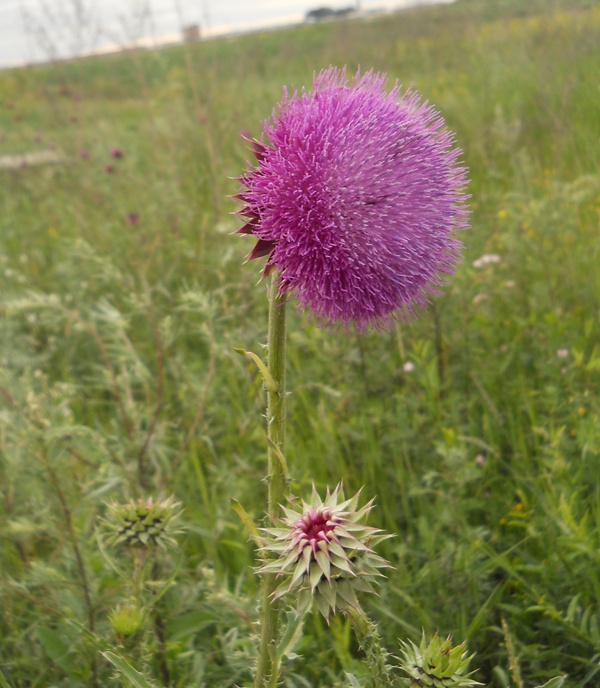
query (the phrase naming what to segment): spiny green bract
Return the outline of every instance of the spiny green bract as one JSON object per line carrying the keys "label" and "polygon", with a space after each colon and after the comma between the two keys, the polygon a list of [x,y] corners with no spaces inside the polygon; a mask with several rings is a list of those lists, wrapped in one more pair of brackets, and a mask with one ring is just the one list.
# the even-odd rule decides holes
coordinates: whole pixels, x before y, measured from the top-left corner
{"label": "spiny green bract", "polygon": [[380,569],[390,566],[385,560],[373,552],[373,547],[390,536],[382,533],[379,529],[364,525],[361,520],[367,516],[373,505],[373,499],[357,511],[360,492],[349,499],[345,500],[342,486],[338,485],[331,493],[328,489],[325,500],[321,500],[314,487],[309,503],[302,501],[302,509],[298,511],[283,507],[284,515],[281,527],[263,529],[269,537],[262,549],[263,555],[277,557],[260,568],[259,573],[273,573],[284,579],[275,592],[276,599],[290,592],[298,593],[298,605],[301,610],[309,606],[312,598],[321,614],[328,620],[330,611],[342,610],[358,606],[356,592],[374,592],[373,584],[377,578],[382,576]]}
{"label": "spiny green bract", "polygon": [[436,633],[428,644],[426,641],[424,633],[419,647],[412,642],[401,642],[402,655],[400,668],[410,677],[404,679],[404,684],[410,688],[422,687],[441,688],[465,688],[482,684],[470,678],[473,672],[467,673],[468,667],[473,655],[468,655],[465,642],[453,648],[451,636],[442,641]]}

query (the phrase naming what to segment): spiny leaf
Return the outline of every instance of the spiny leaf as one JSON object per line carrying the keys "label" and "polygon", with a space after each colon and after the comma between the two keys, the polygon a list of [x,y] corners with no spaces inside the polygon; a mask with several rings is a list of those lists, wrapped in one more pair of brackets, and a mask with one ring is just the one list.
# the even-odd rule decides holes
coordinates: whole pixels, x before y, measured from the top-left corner
{"label": "spiny leaf", "polygon": [[135,688],[156,688],[155,684],[151,683],[139,672],[135,669],[122,657],[110,651],[106,651],[101,653],[105,658],[115,666],[118,670],[130,683]]}

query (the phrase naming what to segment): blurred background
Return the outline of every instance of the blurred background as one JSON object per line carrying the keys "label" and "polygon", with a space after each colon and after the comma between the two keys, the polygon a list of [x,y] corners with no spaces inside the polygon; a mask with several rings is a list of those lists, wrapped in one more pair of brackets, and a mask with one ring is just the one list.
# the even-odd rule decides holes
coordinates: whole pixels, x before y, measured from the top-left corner
{"label": "blurred background", "polygon": [[261,0],[250,2],[242,0],[134,0],[124,3],[117,0],[6,0],[0,0],[0,68],[60,58],[70,58],[80,55],[114,51],[135,46],[150,47],[194,39],[200,36],[204,38],[300,23],[317,13],[321,18],[338,13],[352,14],[389,12],[414,5],[450,2],[454,0],[334,0],[322,4],[308,0]]}

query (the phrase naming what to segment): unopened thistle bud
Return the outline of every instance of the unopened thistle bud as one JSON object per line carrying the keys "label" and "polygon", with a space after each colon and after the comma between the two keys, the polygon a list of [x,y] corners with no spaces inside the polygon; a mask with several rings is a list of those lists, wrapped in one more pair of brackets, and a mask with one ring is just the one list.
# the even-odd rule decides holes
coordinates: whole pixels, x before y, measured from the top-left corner
{"label": "unopened thistle bud", "polygon": [[442,641],[436,633],[428,644],[424,633],[419,647],[411,642],[401,644],[402,655],[400,668],[409,676],[404,679],[406,687],[413,688],[425,686],[433,688],[465,688],[482,684],[470,678],[473,672],[468,672],[468,667],[473,655],[468,655],[465,642],[453,648],[451,636]]}
{"label": "unopened thistle bud", "polygon": [[125,605],[117,607],[111,614],[110,619],[111,626],[117,635],[125,637],[135,636],[142,627],[144,622],[144,615],[135,605]]}
{"label": "unopened thistle bud", "polygon": [[328,620],[330,611],[345,610],[358,607],[356,592],[374,592],[373,584],[377,578],[383,575],[379,570],[390,566],[383,558],[375,554],[372,548],[389,536],[378,529],[360,523],[373,508],[373,500],[357,510],[360,492],[351,498],[345,500],[342,486],[338,485],[333,492],[327,491],[325,500],[321,500],[314,487],[310,502],[302,502],[302,510],[296,510],[283,507],[284,514],[281,527],[263,529],[268,537],[261,551],[265,558],[275,557],[259,569],[259,573],[274,573],[283,580],[275,592],[275,597],[279,598],[288,593],[299,593],[298,605],[301,609],[309,605],[312,597],[321,614]]}
{"label": "unopened thistle bud", "polygon": [[171,497],[165,500],[142,499],[126,504],[108,504],[108,513],[104,522],[110,533],[109,540],[110,544],[132,547],[148,548],[153,546],[168,547],[178,547],[174,536],[182,532],[177,526],[177,520],[181,513],[180,504]]}

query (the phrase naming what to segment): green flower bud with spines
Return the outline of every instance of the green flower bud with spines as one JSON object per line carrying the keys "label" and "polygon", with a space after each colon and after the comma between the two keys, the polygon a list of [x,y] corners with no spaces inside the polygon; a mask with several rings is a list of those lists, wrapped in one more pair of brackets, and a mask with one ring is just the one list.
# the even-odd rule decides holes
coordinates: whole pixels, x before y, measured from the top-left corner
{"label": "green flower bud with spines", "polygon": [[274,573],[283,580],[275,592],[275,599],[290,593],[298,593],[298,608],[307,608],[313,600],[317,609],[327,620],[330,612],[358,607],[357,592],[374,593],[373,583],[382,575],[381,570],[390,566],[385,560],[374,553],[373,548],[383,540],[390,537],[379,530],[361,523],[373,507],[373,500],[357,510],[360,492],[351,498],[345,500],[342,486],[338,485],[333,492],[327,491],[325,500],[321,500],[314,487],[309,504],[303,501],[301,510],[283,507],[284,516],[280,527],[263,529],[267,537],[261,551],[266,563],[259,569],[259,573]]}
{"label": "green flower bud with spines", "polygon": [[122,504],[109,504],[104,524],[109,532],[108,540],[109,544],[146,548],[154,546],[177,548],[175,536],[183,532],[177,522],[181,514],[180,504],[170,497],[165,500],[156,500],[150,499]]}
{"label": "green flower bud with spines", "polygon": [[436,633],[428,644],[424,633],[419,647],[412,642],[401,642],[401,649],[403,654],[400,667],[409,677],[404,679],[404,685],[410,688],[424,687],[439,688],[465,688],[482,684],[471,678],[473,672],[468,672],[468,668],[473,655],[468,655],[465,642],[452,648],[452,640],[450,636],[443,641]]}
{"label": "green flower bud with spines", "polygon": [[116,608],[110,615],[110,620],[111,626],[116,634],[121,636],[128,637],[132,636],[139,632],[143,625],[144,621],[144,615],[138,608],[133,605],[124,605]]}

